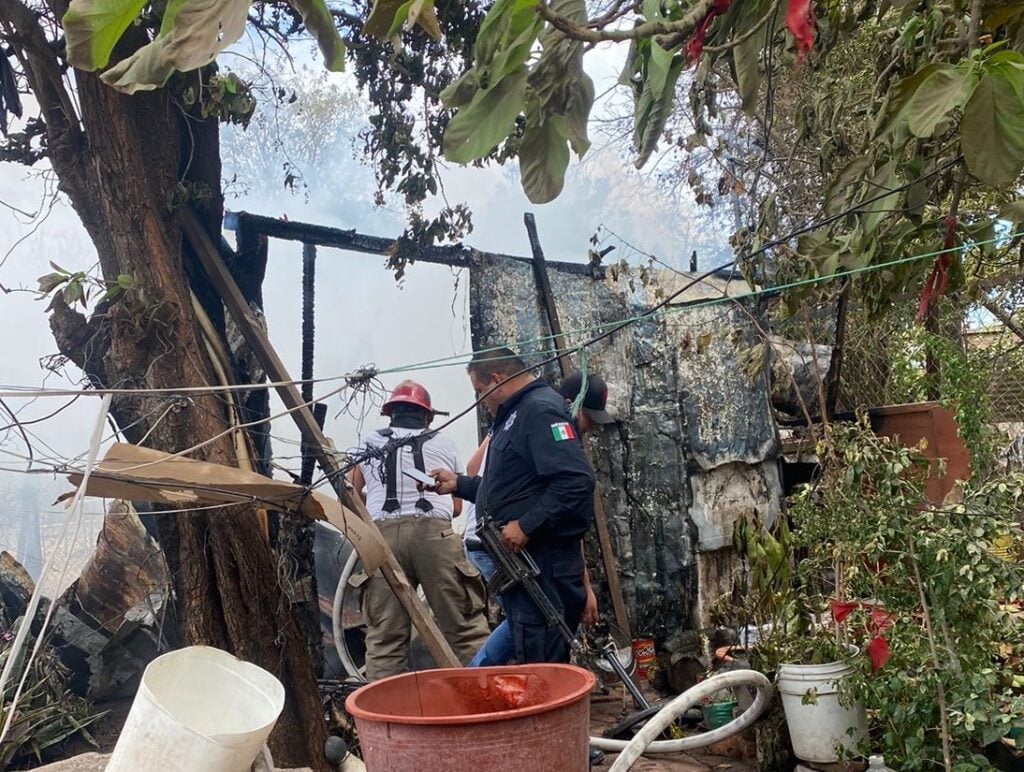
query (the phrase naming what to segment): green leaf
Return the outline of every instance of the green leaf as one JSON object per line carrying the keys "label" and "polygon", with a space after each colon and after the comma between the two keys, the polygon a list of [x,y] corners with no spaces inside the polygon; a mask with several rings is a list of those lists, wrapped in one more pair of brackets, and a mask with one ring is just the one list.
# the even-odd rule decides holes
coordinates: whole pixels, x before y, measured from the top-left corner
{"label": "green leaf", "polygon": [[376,0],[370,15],[364,25],[363,32],[387,41],[399,33],[404,24],[411,26],[419,25],[434,40],[441,40],[441,32],[434,6],[433,0]]}
{"label": "green leaf", "polygon": [[[637,152],[637,157],[634,162],[636,168],[642,168],[650,158],[657,146],[674,105],[676,84],[685,67],[685,60],[677,55],[670,66],[663,86],[658,94],[646,83],[636,106],[634,136],[634,146]],[[653,44],[653,48],[661,50],[659,45]]]}
{"label": "green leaf", "polygon": [[316,40],[324,60],[324,66],[330,71],[343,71],[346,47],[335,26],[333,17],[324,0],[288,0],[289,4],[301,14],[304,25]]}
{"label": "green leaf", "polygon": [[[551,26],[540,35],[543,51],[529,74],[525,101],[526,125],[519,151],[522,186],[532,203],[546,203],[558,196],[564,186],[564,177],[569,161],[569,146],[580,157],[590,148],[587,125],[594,98],[594,83],[583,70],[583,47],[581,42],[570,39]],[[552,11],[578,24],[587,24],[587,13],[584,0],[554,0],[551,6]]]}
{"label": "green leaf", "polygon": [[539,126],[528,127],[523,136],[519,149],[520,174],[522,186],[531,202],[538,204],[546,203],[557,197],[563,189],[565,175],[570,158],[570,153],[564,137],[558,129],[555,121],[548,121]]}
{"label": "green leaf", "polygon": [[761,53],[764,47],[764,41],[761,34],[755,34],[750,38],[744,41],[732,49],[733,61],[735,71],[738,93],[744,111],[749,115],[753,115],[757,105],[757,99],[761,80],[760,69],[760,61]]}
{"label": "green leaf", "polygon": [[857,157],[840,170],[826,192],[824,211],[826,215],[832,215],[844,210],[850,205],[860,188],[860,184],[864,176],[872,166],[872,158],[868,155]]}
{"label": "green leaf", "polygon": [[873,235],[883,218],[893,216],[899,201],[900,192],[896,189],[900,184],[893,162],[888,161],[879,168],[867,188],[865,198],[873,198],[887,191],[895,191],[888,195],[865,206],[863,221],[863,231],[866,236]]}
{"label": "green leaf", "polygon": [[210,63],[222,51],[238,40],[244,32],[250,0],[172,0],[168,4],[160,32],[155,39],[109,69],[100,77],[109,85],[128,94],[161,87],[175,71],[191,71]]}
{"label": "green leaf", "polygon": [[885,103],[879,112],[878,121],[874,133],[875,138],[884,138],[896,131],[899,127],[905,124],[910,102],[920,86],[935,72],[951,66],[946,64],[932,63],[911,75],[899,81],[891,87]]}
{"label": "green leaf", "polygon": [[[774,21],[770,19],[748,39],[735,46],[731,50],[736,83],[743,110],[749,115],[754,115],[761,78],[760,69],[761,52],[770,36],[769,31]],[[721,22],[719,35],[723,35],[738,14],[738,20],[731,31],[731,36],[734,40],[750,32],[754,27],[762,22],[764,15],[769,9],[769,3],[762,0],[741,4],[733,3]]]}
{"label": "green leaf", "polygon": [[390,39],[394,29],[403,23],[407,17],[407,7],[405,18],[398,13],[403,7],[411,4],[411,0],[375,0],[371,11],[364,24],[363,29],[364,34],[385,40]]}
{"label": "green leaf", "polygon": [[146,5],[147,0],[72,0],[61,22],[66,35],[67,53],[69,62],[78,69],[90,71],[106,66],[116,43]]}
{"label": "green leaf", "polygon": [[487,88],[493,87],[497,81],[509,74],[517,71],[525,62],[544,24],[536,12],[537,0],[498,0],[488,11],[481,25],[474,48],[474,63],[481,85]]}
{"label": "green leaf", "polygon": [[440,41],[442,36],[441,31],[437,17],[433,0],[413,0],[412,4],[409,11],[408,18],[410,25],[419,25],[426,33],[429,36],[436,41]]}
{"label": "green leaf", "polygon": [[517,71],[503,78],[489,90],[480,89],[469,104],[459,109],[446,128],[442,144],[445,157],[450,161],[465,164],[481,158],[491,152],[511,131],[517,117],[523,109],[527,75],[526,67],[522,67]]}
{"label": "green leaf", "polygon": [[912,134],[920,138],[930,138],[934,133],[938,125],[943,122],[951,111],[956,108],[962,108],[972,94],[979,78],[974,68],[948,67],[941,67],[925,78],[909,100],[906,110],[909,128]]}
{"label": "green leaf", "polygon": [[470,68],[440,93],[440,97],[444,105],[451,109],[459,108],[471,102],[479,88],[479,84],[475,68]]}
{"label": "green leaf", "polygon": [[961,126],[961,143],[968,169],[983,182],[994,187],[1006,187],[1016,182],[1024,163],[1024,67],[1006,59],[997,62],[994,57],[985,66],[976,90],[964,110],[964,116]]}
{"label": "green leaf", "polygon": [[49,293],[68,280],[68,276],[55,272],[38,277],[38,291],[44,295]]}

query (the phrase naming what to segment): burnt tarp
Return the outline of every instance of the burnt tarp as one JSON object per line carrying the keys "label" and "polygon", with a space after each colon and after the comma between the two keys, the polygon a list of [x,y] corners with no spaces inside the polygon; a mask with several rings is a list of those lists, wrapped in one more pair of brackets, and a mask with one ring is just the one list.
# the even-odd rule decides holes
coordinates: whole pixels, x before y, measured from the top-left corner
{"label": "burnt tarp", "polygon": [[[739,565],[731,549],[733,525],[740,516],[771,523],[779,512],[781,491],[778,469],[779,442],[770,404],[765,346],[759,346],[761,325],[752,306],[739,301],[707,303],[732,291],[747,292],[746,285],[709,279],[682,293],[665,312],[643,319],[586,349],[586,368],[602,375],[610,386],[609,404],[619,423],[595,429],[589,440],[609,523],[617,567],[635,635],[647,635],[671,649],[689,648],[693,631],[709,626],[714,601],[733,592]],[[550,357],[553,351],[546,313],[529,263],[484,254],[471,270],[470,309],[474,348],[509,345],[532,363]],[[552,290],[569,345],[578,345],[627,318],[639,316],[690,281],[690,275],[613,267],[598,269],[592,275],[549,264]],[[588,545],[589,562],[599,589],[604,589],[595,543]],[[556,363],[544,366],[541,375],[554,384],[560,377]],[[581,355],[573,354],[573,366],[581,366]],[[611,608],[605,595],[602,608]]]}

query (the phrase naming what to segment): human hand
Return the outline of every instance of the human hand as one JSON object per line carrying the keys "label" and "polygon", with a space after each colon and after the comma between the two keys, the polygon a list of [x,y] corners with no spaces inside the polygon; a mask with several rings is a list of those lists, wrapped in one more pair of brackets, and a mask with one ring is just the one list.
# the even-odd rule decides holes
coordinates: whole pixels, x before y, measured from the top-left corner
{"label": "human hand", "polygon": [[529,538],[521,529],[517,521],[512,521],[502,526],[501,533],[502,533],[501,540],[504,545],[514,552],[518,553],[525,547],[529,540]]}
{"label": "human hand", "polygon": [[585,604],[582,616],[582,621],[585,627],[593,627],[598,621],[599,616],[596,596],[591,587],[587,584],[586,589],[586,597]]}
{"label": "human hand", "polygon": [[428,474],[435,479],[435,486],[432,490],[440,495],[446,495],[455,493],[457,478],[457,474],[451,470],[443,469],[433,469]]}

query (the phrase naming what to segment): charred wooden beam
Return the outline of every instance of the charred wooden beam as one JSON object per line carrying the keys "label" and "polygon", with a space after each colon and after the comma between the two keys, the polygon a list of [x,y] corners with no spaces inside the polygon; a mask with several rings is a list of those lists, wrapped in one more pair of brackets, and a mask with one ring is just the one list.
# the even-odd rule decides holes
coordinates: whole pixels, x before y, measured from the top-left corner
{"label": "charred wooden beam", "polygon": [[[363,234],[356,231],[284,220],[244,212],[232,213],[225,218],[225,226],[240,233],[246,232],[262,234],[269,237],[308,243],[365,254],[388,255],[394,248],[397,240]],[[417,249],[415,261],[438,264],[462,268],[471,268],[479,262],[482,253],[469,247],[458,245],[454,246],[424,246]],[[596,279],[604,279],[606,269],[583,263],[549,261],[549,265],[562,271]],[[489,257],[530,263],[532,258],[496,253],[486,253]]]}

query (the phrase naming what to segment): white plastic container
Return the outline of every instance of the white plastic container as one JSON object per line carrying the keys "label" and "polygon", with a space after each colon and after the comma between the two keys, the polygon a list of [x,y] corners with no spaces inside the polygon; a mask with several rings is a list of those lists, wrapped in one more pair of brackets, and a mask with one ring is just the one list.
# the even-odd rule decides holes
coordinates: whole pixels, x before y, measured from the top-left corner
{"label": "white plastic container", "polygon": [[255,665],[244,662],[219,649],[197,646],[174,651],[158,657],[146,668],[126,722],[105,772],[247,772],[264,745],[283,708],[285,696],[284,686],[272,674]]}
{"label": "white plastic container", "polygon": [[[838,690],[839,682],[854,671],[841,661],[820,665],[782,664],[779,669],[778,685],[795,755],[805,762],[832,763],[840,760],[835,748],[840,745],[852,751],[866,737],[867,725],[864,707],[858,703],[847,706],[840,705]],[[804,705],[804,699],[810,690],[816,698]]]}

